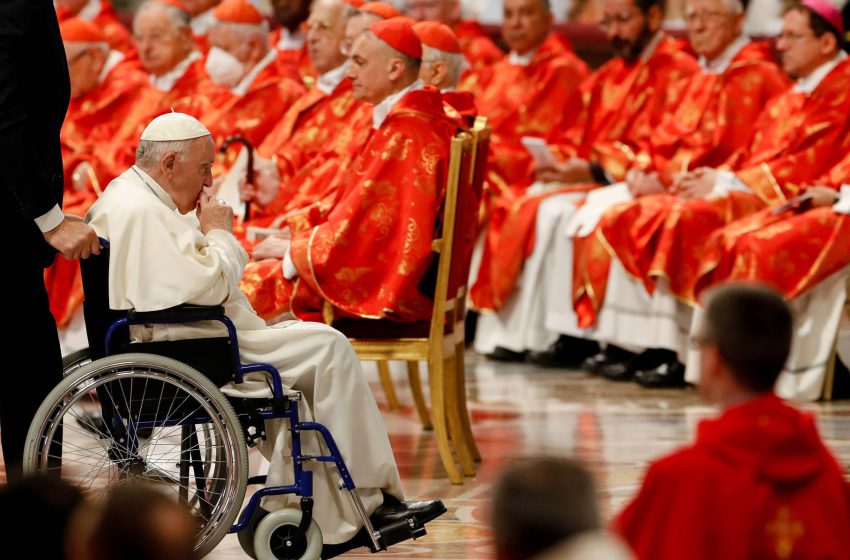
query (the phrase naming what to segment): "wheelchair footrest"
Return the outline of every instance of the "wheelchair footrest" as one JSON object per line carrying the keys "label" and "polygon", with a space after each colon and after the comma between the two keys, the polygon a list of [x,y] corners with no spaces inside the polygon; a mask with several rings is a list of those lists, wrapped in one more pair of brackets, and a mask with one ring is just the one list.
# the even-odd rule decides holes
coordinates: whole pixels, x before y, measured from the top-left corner
{"label": "wheelchair footrest", "polygon": [[423,525],[413,516],[407,518],[398,520],[383,526],[375,528],[380,534],[379,542],[382,551],[393,545],[407,540],[420,538],[428,533]]}

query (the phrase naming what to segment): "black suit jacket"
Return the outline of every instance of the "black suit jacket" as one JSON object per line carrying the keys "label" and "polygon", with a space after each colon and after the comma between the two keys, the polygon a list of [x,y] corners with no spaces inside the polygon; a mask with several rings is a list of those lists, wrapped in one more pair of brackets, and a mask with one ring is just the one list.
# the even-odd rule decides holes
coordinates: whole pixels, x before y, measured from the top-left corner
{"label": "black suit jacket", "polygon": [[30,247],[34,263],[44,267],[52,261],[54,253],[33,221],[57,204],[61,206],[63,190],[63,170],[59,134],[67,109],[70,96],[70,84],[66,59],[52,0],[0,0],[0,183],[3,199],[2,229]]}

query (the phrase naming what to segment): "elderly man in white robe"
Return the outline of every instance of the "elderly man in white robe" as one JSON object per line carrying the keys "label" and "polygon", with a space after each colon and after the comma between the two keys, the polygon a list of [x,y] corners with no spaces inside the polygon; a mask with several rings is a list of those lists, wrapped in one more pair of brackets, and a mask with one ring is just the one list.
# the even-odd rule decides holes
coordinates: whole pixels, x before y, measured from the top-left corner
{"label": "elderly man in white robe", "polygon": [[[332,432],[368,512],[376,523],[403,515],[415,515],[423,524],[446,510],[440,501],[402,502],[401,482],[384,424],[359,362],[345,336],[330,327],[315,323],[286,322],[270,327],[255,313],[238,287],[248,256],[232,233],[233,210],[214,199],[209,189],[215,149],[213,138],[201,122],[185,114],[171,113],[155,118],[142,134],[135,164],[112,182],[87,215],[88,224],[110,242],[109,301],[112,309],[161,310],[181,304],[222,305],[237,329],[242,362],[267,362],[279,369],[283,384],[305,395],[300,403],[302,418],[322,423]],[[349,497],[337,488],[339,476],[334,467],[324,463],[308,466],[314,473],[314,518],[321,528],[325,544],[364,545],[361,521]],[[270,463],[267,485],[279,485],[293,482],[285,424],[266,425],[267,439],[258,446]],[[198,322],[192,326],[172,325],[132,327],[133,340],[170,340],[222,336],[221,326]],[[270,396],[264,377],[247,377],[243,385],[228,384],[221,389],[228,395],[246,397]],[[295,499],[291,495],[264,499],[265,509],[276,509]],[[316,440],[304,440],[307,453]]]}

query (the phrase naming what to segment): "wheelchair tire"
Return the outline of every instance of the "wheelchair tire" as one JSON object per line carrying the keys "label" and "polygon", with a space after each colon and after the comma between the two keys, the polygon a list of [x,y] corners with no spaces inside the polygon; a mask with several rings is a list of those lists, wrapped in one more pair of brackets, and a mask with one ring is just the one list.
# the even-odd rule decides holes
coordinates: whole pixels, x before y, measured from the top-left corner
{"label": "wheelchair tire", "polygon": [[[114,486],[133,480],[148,482],[174,493],[175,498],[189,505],[201,525],[194,544],[199,557],[208,554],[227,533],[240,511],[246,490],[248,469],[247,450],[241,425],[231,405],[215,385],[201,373],[181,362],[158,355],[137,353],[111,356],[83,365],[64,378],[45,399],[34,418],[29,431],[24,456],[24,471],[58,474],[94,497]],[[109,421],[100,426],[86,425],[91,412],[100,410]]]}
{"label": "wheelchair tire", "polygon": [[73,352],[63,357],[63,361],[62,365],[63,371],[63,377],[65,377],[80,367],[91,362],[90,353],[88,347]]}
{"label": "wheelchair tire", "polygon": [[258,560],[320,560],[323,544],[321,531],[315,520],[312,520],[305,536],[298,541],[293,542],[287,538],[296,531],[301,520],[302,512],[296,509],[288,508],[272,512],[264,516],[257,526],[254,535],[254,557]]}

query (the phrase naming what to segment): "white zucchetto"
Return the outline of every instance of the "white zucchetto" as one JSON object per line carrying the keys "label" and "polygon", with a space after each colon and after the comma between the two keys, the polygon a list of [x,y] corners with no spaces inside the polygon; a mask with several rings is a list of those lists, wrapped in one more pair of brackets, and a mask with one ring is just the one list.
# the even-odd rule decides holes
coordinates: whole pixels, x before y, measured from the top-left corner
{"label": "white zucchetto", "polygon": [[207,128],[197,119],[187,114],[175,112],[170,112],[157,117],[146,127],[141,136],[141,141],[175,141],[188,140],[203,137],[211,134]]}

